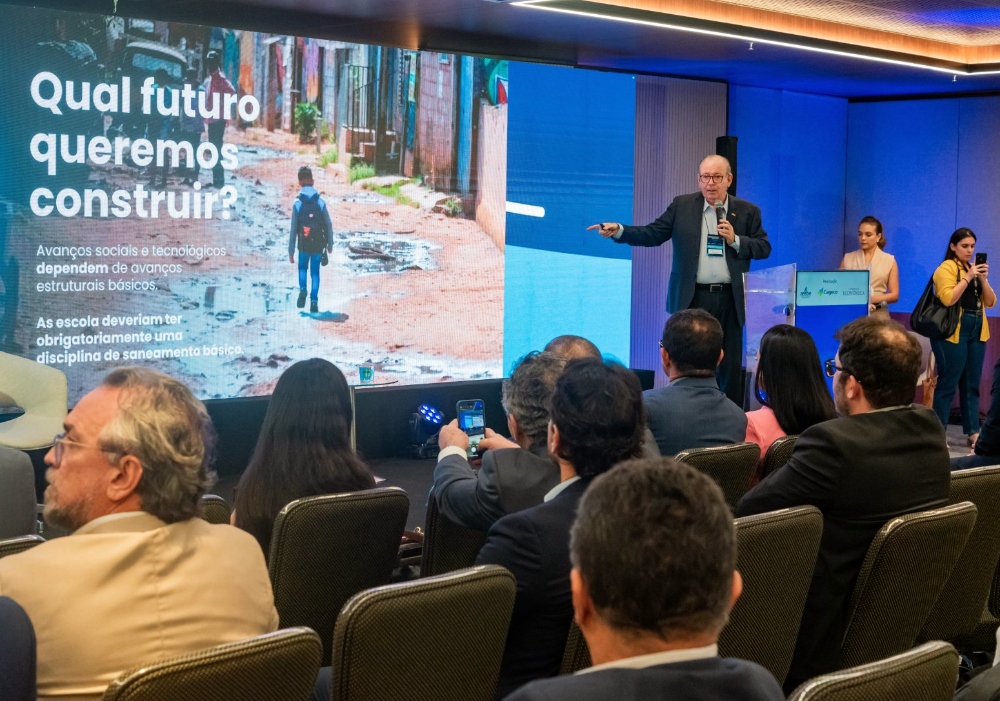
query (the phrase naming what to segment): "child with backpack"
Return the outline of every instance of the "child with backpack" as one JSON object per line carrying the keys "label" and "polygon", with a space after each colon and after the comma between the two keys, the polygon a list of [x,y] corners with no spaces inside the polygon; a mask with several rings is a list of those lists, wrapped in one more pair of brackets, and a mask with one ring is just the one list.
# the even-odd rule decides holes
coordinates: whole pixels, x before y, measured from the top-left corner
{"label": "child with backpack", "polygon": [[304,308],[307,292],[307,268],[311,277],[310,313],[318,312],[318,295],[320,280],[320,267],[325,251],[332,254],[332,224],[329,212],[325,202],[314,187],[313,175],[310,167],[302,166],[298,172],[298,180],[302,189],[292,207],[291,223],[288,247],[289,261],[294,264],[295,260],[294,253],[297,246],[299,253],[298,267],[299,285],[298,308]]}

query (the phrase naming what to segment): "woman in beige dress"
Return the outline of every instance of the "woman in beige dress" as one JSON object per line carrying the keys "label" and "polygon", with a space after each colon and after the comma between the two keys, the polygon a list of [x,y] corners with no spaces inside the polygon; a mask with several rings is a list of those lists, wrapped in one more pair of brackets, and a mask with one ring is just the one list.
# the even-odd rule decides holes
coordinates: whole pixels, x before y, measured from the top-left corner
{"label": "woman in beige dress", "polygon": [[886,241],[881,222],[873,216],[866,216],[861,221],[858,228],[859,249],[845,254],[839,269],[850,270],[870,270],[870,292],[869,314],[889,318],[888,304],[896,302],[899,296],[898,269],[894,256],[883,251]]}

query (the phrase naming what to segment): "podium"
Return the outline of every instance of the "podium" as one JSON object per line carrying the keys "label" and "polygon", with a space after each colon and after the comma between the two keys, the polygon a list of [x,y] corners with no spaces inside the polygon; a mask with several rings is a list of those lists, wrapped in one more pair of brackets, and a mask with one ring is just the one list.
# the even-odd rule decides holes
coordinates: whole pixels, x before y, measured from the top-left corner
{"label": "podium", "polygon": [[[744,274],[746,314],[745,339],[745,359],[748,405],[752,409],[760,407],[751,391],[761,339],[764,333],[774,325],[785,323],[801,328],[810,334],[817,346],[821,361],[835,357],[839,344],[833,335],[845,324],[868,313],[870,297],[869,270],[800,271],[795,264],[749,271]],[[827,383],[832,395],[832,379],[827,378]]]}

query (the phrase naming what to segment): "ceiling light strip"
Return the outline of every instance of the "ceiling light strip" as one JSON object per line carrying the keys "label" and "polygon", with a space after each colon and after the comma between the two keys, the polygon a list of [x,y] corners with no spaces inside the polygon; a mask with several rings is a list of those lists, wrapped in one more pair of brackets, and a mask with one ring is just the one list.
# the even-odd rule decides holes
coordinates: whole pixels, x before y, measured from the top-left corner
{"label": "ceiling light strip", "polygon": [[590,12],[548,5],[561,0],[517,0],[509,4],[527,8],[629,23],[744,41],[870,61],[933,71],[954,76],[959,75],[972,77],[982,75],[1000,74],[1000,69],[977,71],[973,71],[967,66],[951,68],[916,62],[873,55],[808,45],[772,39],[670,23],[624,16],[612,13]]}

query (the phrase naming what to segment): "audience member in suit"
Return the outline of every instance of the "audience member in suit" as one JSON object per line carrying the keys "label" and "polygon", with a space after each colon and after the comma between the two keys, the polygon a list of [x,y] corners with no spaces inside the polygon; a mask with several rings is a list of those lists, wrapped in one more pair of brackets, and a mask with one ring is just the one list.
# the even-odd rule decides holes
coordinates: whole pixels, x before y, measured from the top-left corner
{"label": "audience member in suit", "polygon": [[723,335],[721,323],[703,309],[686,309],[672,314],[664,326],[660,351],[663,368],[670,381],[668,386],[643,392],[649,425],[662,456],[671,456],[688,449],[725,445],[743,441],[746,434],[747,415],[719,389],[716,378],[716,368],[723,358]]}
{"label": "audience member in suit", "polygon": [[542,504],[501,518],[492,527],[475,564],[496,564],[509,569],[516,577],[517,591],[496,696],[501,699],[520,686],[535,679],[554,676],[558,673],[572,615],[570,584],[569,533],[578,502],[591,480],[618,462],[639,456],[644,427],[641,391],[637,376],[622,366],[593,359],[582,359],[569,362],[557,383],[552,399],[548,432],[548,451],[558,464],[562,481],[546,495]]}
{"label": "audience member in suit", "polygon": [[581,500],[571,535],[571,586],[575,619],[587,641],[594,666],[572,675],[534,682],[515,692],[507,701],[604,701],[705,700],[782,701],[785,697],[773,675],[755,663],[718,657],[717,639],[743,586],[736,565],[735,527],[720,487],[698,470],[670,458],[626,461],[596,479]]}
{"label": "audience member in suit", "polygon": [[790,460],[748,492],[737,505],[737,516],[756,514],[794,506],[813,505],[822,510],[824,521],[821,545],[803,615],[793,661],[785,686],[788,691],[811,677],[834,670],[849,611],[850,596],[873,536],[886,522],[903,514],[940,507],[948,503],[950,484],[949,457],[944,430],[932,411],[912,403],[921,362],[921,347],[898,322],[865,316],[846,325],[837,334],[840,344],[836,358],[826,361],[826,373],[833,376],[835,404],[841,417],[809,427],[798,437]]}
{"label": "audience member in suit", "polygon": [[970,455],[951,459],[951,465],[953,470],[965,469],[1000,464],[1000,358],[994,366],[990,406]]}
{"label": "audience member in suit", "polygon": [[442,428],[439,437],[440,452],[434,474],[433,492],[441,512],[451,520],[476,530],[486,531],[501,517],[542,503],[544,495],[560,481],[559,468],[550,458],[547,447],[548,406],[557,380],[565,366],[565,360],[550,352],[534,352],[524,357],[503,384],[502,399],[510,432],[516,442],[515,447],[509,447],[506,440],[490,432],[479,444],[485,450],[478,473],[474,472],[466,456],[469,438],[454,421]]}
{"label": "audience member in suit", "polygon": [[353,418],[349,387],[343,374],[336,366],[324,359],[313,358],[290,365],[281,375],[272,394],[252,457],[238,484],[231,523],[254,536],[268,558],[273,525],[279,511],[290,502],[306,497],[375,488],[374,476],[351,447],[350,435]]}
{"label": "audience member in suit", "polygon": [[[775,440],[787,435],[797,435],[810,426],[836,417],[835,405],[828,390],[817,348],[808,332],[785,323],[771,327],[762,337],[754,380],[754,393],[762,408],[747,413],[746,441],[754,442],[760,447],[761,455],[758,471],[768,449]],[[755,485],[759,479],[759,471],[751,480]]]}
{"label": "audience member in suit", "polygon": [[[544,351],[554,353],[567,361],[580,358],[591,358],[602,359],[602,354],[596,345],[587,339],[576,335],[562,335],[553,339],[544,347]],[[648,424],[643,437],[642,457],[651,458],[657,458],[661,456],[653,434],[649,429]]]}
{"label": "audience member in suit", "polygon": [[7,701],[36,701],[36,642],[33,627],[24,609],[9,597],[0,597],[0,699]]}
{"label": "audience member in suit", "polygon": [[18,601],[33,623],[38,645],[38,691],[40,699],[99,699],[109,683],[128,668],[273,631],[279,626],[268,575],[259,547],[250,535],[226,525],[210,525],[198,516],[200,500],[212,476],[209,469],[214,432],[205,408],[183,384],[151,369],[115,368],[98,388],[83,397],[65,419],[64,430],[46,456],[45,520],[74,533],[0,560],[0,593]]}

